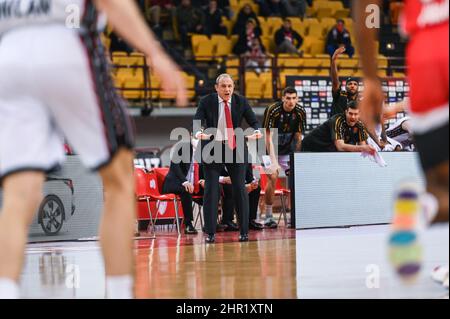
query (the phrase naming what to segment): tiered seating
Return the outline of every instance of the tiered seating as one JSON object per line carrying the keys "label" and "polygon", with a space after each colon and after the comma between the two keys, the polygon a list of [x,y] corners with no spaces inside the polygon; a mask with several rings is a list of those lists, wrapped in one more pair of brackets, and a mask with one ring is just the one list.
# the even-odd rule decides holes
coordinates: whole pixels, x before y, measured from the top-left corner
{"label": "tiered seating", "polygon": [[[112,62],[116,67],[113,71],[112,75],[116,86],[122,94],[124,98],[136,100],[145,98],[146,94],[144,90],[145,86],[145,81],[144,70],[147,68],[143,54],[137,53],[132,53],[129,55],[125,52],[114,52],[112,56]],[[149,73],[149,83],[148,87],[152,89],[148,96],[154,99],[173,99],[174,96],[161,92],[161,80],[155,75]],[[188,97],[191,99],[195,97],[195,77],[183,72],[188,90]]]}
{"label": "tiered seating", "polygon": [[254,72],[250,71],[245,73],[245,85],[246,97],[250,99],[270,99],[273,97],[272,92],[272,72],[262,73],[258,75]]}
{"label": "tiered seating", "polygon": [[312,7],[307,9],[307,15],[320,18],[326,17],[343,18],[350,16],[350,10],[344,7],[342,2],[340,1],[316,0],[315,0]]}

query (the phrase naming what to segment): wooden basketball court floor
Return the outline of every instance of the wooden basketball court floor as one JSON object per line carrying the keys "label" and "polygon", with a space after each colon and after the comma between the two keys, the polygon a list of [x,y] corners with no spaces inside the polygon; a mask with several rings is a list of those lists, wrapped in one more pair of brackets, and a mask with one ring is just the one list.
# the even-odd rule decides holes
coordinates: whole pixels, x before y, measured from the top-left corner
{"label": "wooden basketball court floor", "polygon": [[[136,261],[136,294],[138,298],[176,299],[223,299],[272,299],[349,298],[448,298],[448,291],[429,279],[429,272],[437,265],[449,263],[449,235],[448,224],[428,231],[423,234],[425,253],[424,269],[418,281],[410,286],[402,284],[392,272],[386,259],[386,246],[387,226],[375,226],[338,229],[307,230],[297,231],[283,228],[251,233],[249,243],[237,243],[237,233],[219,233],[217,243],[213,245],[205,245],[202,235],[178,237],[174,232],[160,232],[156,240],[144,239],[135,241]],[[21,279],[22,298],[105,298],[104,268],[98,243],[90,241],[31,244],[27,247],[26,262]]]}

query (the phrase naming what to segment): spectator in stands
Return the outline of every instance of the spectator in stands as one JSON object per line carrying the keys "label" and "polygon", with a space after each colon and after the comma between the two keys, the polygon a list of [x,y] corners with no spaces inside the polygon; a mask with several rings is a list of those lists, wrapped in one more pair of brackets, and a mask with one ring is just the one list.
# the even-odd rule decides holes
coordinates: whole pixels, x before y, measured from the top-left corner
{"label": "spectator in stands", "polygon": [[277,53],[288,53],[297,54],[301,56],[303,55],[303,52],[299,50],[299,49],[303,43],[303,39],[299,33],[292,29],[291,19],[285,18],[282,26],[275,34],[275,41],[277,48]]}
{"label": "spectator in stands", "polygon": [[258,74],[263,72],[267,72],[270,65],[270,59],[268,59],[264,45],[261,42],[260,38],[253,38],[250,50],[245,53],[244,55],[246,59],[246,67],[254,70]]}
{"label": "spectator in stands", "polygon": [[173,7],[172,0],[145,0],[145,9],[144,13],[147,21],[151,27],[158,35],[162,35],[162,29],[160,23],[162,14],[169,15],[170,17]]}
{"label": "spectator in stands", "polygon": [[240,11],[237,18],[235,25],[234,25],[232,33],[235,34],[239,34],[244,30],[245,30],[247,22],[249,19],[253,19],[256,23],[259,28],[260,23],[257,16],[250,5],[246,3]]}
{"label": "spectator in stands", "polygon": [[251,18],[246,22],[246,27],[241,30],[238,41],[232,51],[237,55],[241,55],[247,52],[251,51],[253,44],[253,38],[260,38],[261,34],[261,28],[257,24],[256,19]]}
{"label": "spectator in stands", "polygon": [[191,5],[191,0],[182,0],[182,1],[179,7],[177,7],[176,13],[178,24],[178,28],[181,39],[181,42],[184,48],[189,47],[190,43],[188,33],[203,34],[204,32],[204,27],[205,19],[204,14],[202,10]]}
{"label": "spectator in stands", "polygon": [[[203,174],[200,164],[194,162],[195,142],[189,143],[184,142],[176,145],[171,160],[169,172],[164,181],[162,194],[175,194],[180,197],[183,209],[185,229],[185,234],[197,234],[197,231],[192,224],[193,220],[192,201],[193,201],[192,196],[199,193],[202,189],[200,186]],[[189,150],[189,155],[183,154],[185,150]]]}
{"label": "spectator in stands", "polygon": [[234,14],[232,10],[230,5],[230,1],[228,0],[218,0],[218,6],[222,11],[227,18],[230,19],[232,18]]}
{"label": "spectator in stands", "polygon": [[222,16],[224,15],[221,9],[218,8],[218,4],[217,0],[212,0],[209,3],[209,7],[205,11],[205,32],[207,35],[218,34],[227,35],[227,29],[222,21]]}
{"label": "spectator in stands", "polygon": [[334,52],[340,47],[345,47],[345,51],[350,58],[354,55],[355,51],[354,47],[352,46],[350,33],[345,27],[343,19],[339,19],[336,26],[331,29],[328,34],[326,44],[326,53],[333,57]]}
{"label": "spectator in stands", "polygon": [[260,14],[265,17],[284,17],[291,16],[291,15],[290,11],[289,13],[285,4],[285,0],[260,0],[256,2],[259,4],[260,8]]}
{"label": "spectator in stands", "polygon": [[334,53],[331,59],[330,75],[332,82],[332,95],[333,99],[332,103],[331,116],[333,116],[340,113],[344,113],[347,107],[349,101],[355,101],[359,99],[359,82],[358,78],[350,77],[346,79],[346,83],[345,90],[341,90],[342,84],[339,78],[338,68],[337,65],[337,61],[339,58],[346,50],[344,47],[339,47]]}
{"label": "spectator in stands", "polygon": [[368,135],[366,130],[360,119],[358,105],[355,101],[351,101],[348,106],[344,114],[338,114],[332,117],[324,123],[316,128],[309,134],[305,137],[302,143],[302,151],[307,152],[365,152],[374,155],[376,151],[374,147],[367,144]]}
{"label": "spectator in stands", "polygon": [[[223,191],[222,205],[223,213],[221,224],[225,231],[238,231],[240,227],[233,222],[234,218],[235,204],[233,198],[231,180],[225,167],[220,180]],[[254,177],[253,173],[252,164],[247,164],[246,177],[246,187],[249,198],[249,228],[252,230],[261,230],[265,227],[256,221],[257,219],[257,213],[261,190],[258,180]]]}
{"label": "spectator in stands", "polygon": [[305,14],[306,14],[307,4],[306,0],[285,0],[284,4],[287,12],[288,16],[304,18]]}

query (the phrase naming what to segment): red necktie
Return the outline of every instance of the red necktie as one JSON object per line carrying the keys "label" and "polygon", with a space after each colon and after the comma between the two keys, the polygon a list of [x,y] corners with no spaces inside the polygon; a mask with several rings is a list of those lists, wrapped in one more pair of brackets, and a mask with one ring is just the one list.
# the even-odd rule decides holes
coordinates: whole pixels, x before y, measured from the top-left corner
{"label": "red necktie", "polygon": [[226,101],[224,101],[225,109],[226,125],[227,129],[228,141],[228,145],[231,150],[233,150],[236,148],[235,137],[232,119],[231,112],[228,106],[228,102]]}
{"label": "red necktie", "polygon": [[200,191],[199,182],[199,164],[194,162],[194,194],[196,194]]}

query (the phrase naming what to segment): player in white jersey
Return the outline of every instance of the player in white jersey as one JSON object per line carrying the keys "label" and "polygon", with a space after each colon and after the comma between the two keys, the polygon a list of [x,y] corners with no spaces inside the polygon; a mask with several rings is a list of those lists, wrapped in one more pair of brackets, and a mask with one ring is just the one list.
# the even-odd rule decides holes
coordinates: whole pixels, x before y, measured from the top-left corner
{"label": "player in white jersey", "polygon": [[4,197],[0,220],[0,298],[15,298],[19,297],[18,280],[21,272],[28,227],[41,199],[45,172],[51,170],[63,161],[64,149],[62,136],[66,137],[87,167],[98,172],[102,178],[105,192],[104,214],[100,231],[100,238],[106,269],[106,291],[109,298],[133,298],[133,242],[135,213],[133,167],[133,131],[124,103],[115,92],[106,60],[106,53],[99,37],[98,26],[100,12],[107,16],[112,27],[135,48],[145,54],[155,73],[160,76],[165,90],[177,94],[178,105],[187,103],[184,81],[177,67],[164,52],[146,25],[133,0],[0,0],[0,180],[2,184]]}

